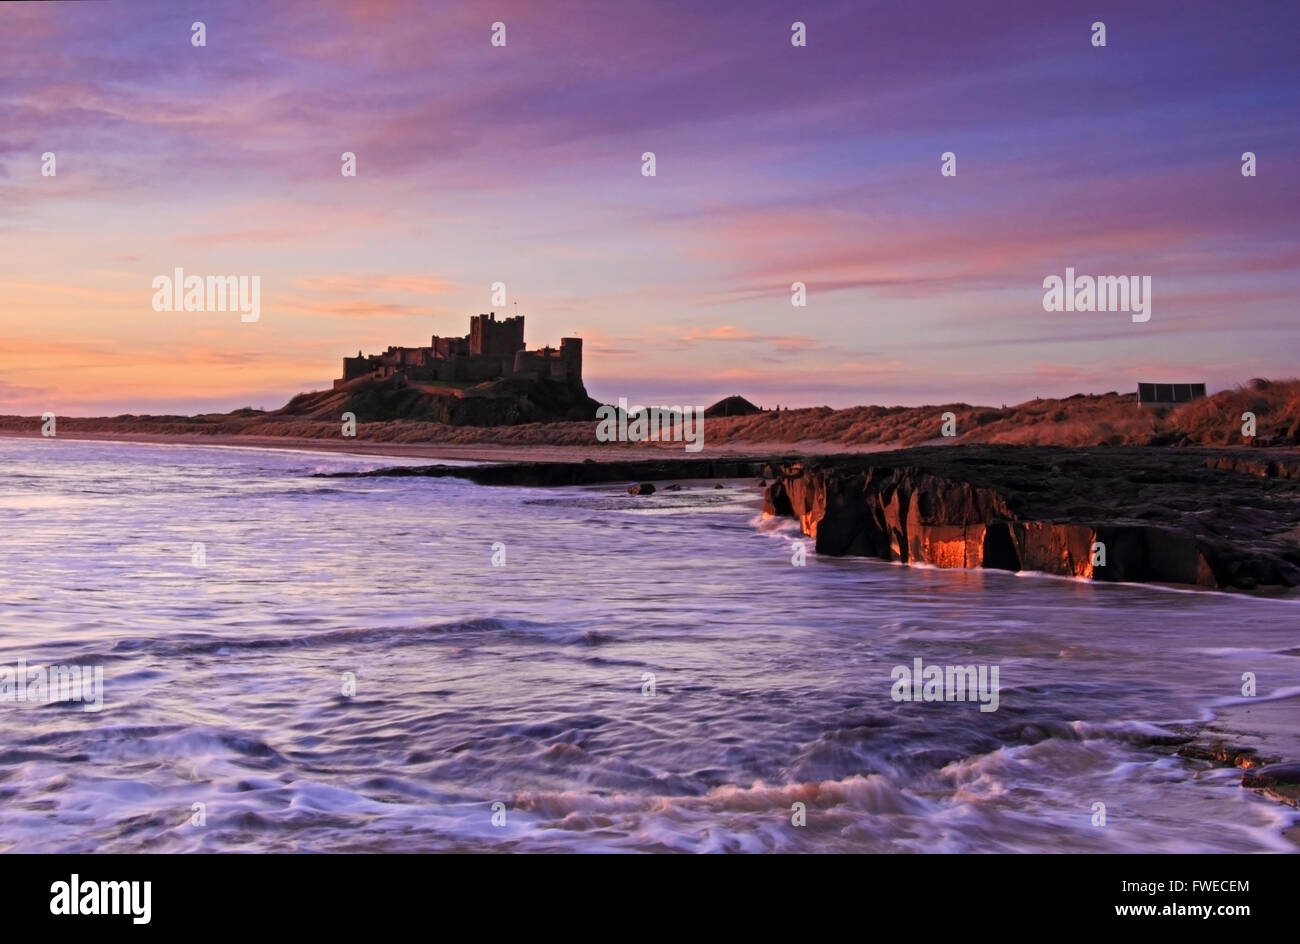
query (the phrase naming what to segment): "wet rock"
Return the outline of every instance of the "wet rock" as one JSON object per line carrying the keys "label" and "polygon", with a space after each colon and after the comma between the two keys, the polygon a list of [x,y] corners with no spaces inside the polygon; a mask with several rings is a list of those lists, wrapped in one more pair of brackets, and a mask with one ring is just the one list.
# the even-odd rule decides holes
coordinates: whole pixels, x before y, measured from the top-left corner
{"label": "wet rock", "polygon": [[1267,796],[1300,808],[1300,763],[1285,763],[1271,765],[1248,771],[1243,775],[1242,786],[1246,788],[1262,790]]}
{"label": "wet rock", "polygon": [[641,483],[629,487],[627,491],[631,495],[650,495],[655,493],[656,489],[652,483]]}
{"label": "wet rock", "polygon": [[782,479],[776,479],[766,490],[764,494],[764,514],[783,517],[790,517],[794,515],[791,503],[785,491]]}
{"label": "wet rock", "polygon": [[868,556],[947,567],[1023,570],[1100,580],[1146,582],[1247,590],[1300,585],[1300,481],[1280,471],[1286,463],[1264,456],[1268,475],[1260,475],[1254,465],[1204,449],[1078,448],[967,445],[826,458],[783,464],[763,496],[766,513],[797,518],[820,554]]}
{"label": "wet rock", "polygon": [[315,473],[315,477],[334,478],[405,477],[454,477],[466,479],[482,485],[541,487],[583,485],[627,481],[699,479],[752,479],[775,460],[768,459],[738,459],[670,459],[564,462],[503,462],[472,466],[429,465],[425,466],[397,466],[361,471]]}
{"label": "wet rock", "polygon": [[1261,758],[1256,749],[1248,747],[1238,747],[1219,742],[1212,744],[1186,744],[1179,748],[1177,753],[1184,758],[1209,762],[1221,766],[1229,766],[1244,769],[1254,769],[1268,763],[1274,762],[1277,758]]}

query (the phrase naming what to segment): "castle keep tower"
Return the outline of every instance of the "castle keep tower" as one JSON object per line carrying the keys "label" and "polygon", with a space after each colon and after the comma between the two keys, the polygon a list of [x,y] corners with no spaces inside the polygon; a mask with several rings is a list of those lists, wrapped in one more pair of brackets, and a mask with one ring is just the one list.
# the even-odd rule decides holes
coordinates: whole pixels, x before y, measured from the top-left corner
{"label": "castle keep tower", "polygon": [[522,315],[504,319],[498,323],[494,313],[480,314],[471,318],[469,341],[469,353],[473,355],[482,355],[512,358],[519,351],[525,349],[524,334],[524,319]]}

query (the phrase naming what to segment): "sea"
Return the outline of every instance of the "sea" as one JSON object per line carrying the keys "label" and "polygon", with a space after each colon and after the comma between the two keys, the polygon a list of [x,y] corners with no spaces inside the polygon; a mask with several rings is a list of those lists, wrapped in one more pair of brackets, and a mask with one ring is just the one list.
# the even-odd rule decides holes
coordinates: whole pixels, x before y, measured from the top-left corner
{"label": "sea", "polygon": [[[625,485],[556,488],[484,487],[456,478],[331,478],[323,475],[430,461],[277,449],[6,438],[0,450],[0,852],[1293,852],[1297,811],[1241,787],[1241,772],[1184,759],[1178,741],[1234,705],[1291,699],[1300,691],[1300,603],[1296,599],[1105,584],[1036,575],[907,567],[874,560],[818,557],[792,522],[763,517],[757,481],[688,482],[679,490],[632,497]],[[925,699],[897,679],[920,665],[997,668],[997,710],[974,698]]]}

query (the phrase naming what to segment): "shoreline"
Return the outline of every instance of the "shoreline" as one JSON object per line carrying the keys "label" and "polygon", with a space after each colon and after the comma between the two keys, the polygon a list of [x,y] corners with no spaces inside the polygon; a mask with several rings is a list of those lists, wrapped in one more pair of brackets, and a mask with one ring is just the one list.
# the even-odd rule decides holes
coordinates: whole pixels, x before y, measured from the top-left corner
{"label": "shoreline", "polygon": [[[59,432],[53,440],[158,445],[185,445],[330,453],[377,457],[508,463],[547,462],[571,462],[622,463],[638,461],[699,461],[699,457],[723,457],[737,460],[767,458],[772,456],[817,455],[847,452],[889,451],[889,445],[868,449],[841,449],[832,444],[809,442],[797,444],[781,443],[757,444],[739,443],[707,448],[707,453],[686,453],[681,444],[600,444],[584,445],[407,443],[356,439],[347,440],[231,434],[78,432]],[[0,430],[0,439],[45,440],[40,434]]]}
{"label": "shoreline", "polygon": [[1213,719],[1190,726],[1191,740],[1175,752],[1193,767],[1195,776],[1217,770],[1236,769],[1240,771],[1240,787],[1277,804],[1297,811],[1294,823],[1282,830],[1281,835],[1300,849],[1300,726],[1300,691],[1291,690],[1250,699],[1241,698],[1210,706]]}

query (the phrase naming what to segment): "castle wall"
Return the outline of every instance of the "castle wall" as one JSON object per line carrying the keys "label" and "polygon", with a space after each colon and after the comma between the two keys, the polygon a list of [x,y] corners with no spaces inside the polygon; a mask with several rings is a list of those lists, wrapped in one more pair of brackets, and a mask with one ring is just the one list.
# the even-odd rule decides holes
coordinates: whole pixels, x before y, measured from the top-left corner
{"label": "castle wall", "polygon": [[370,359],[364,356],[356,357],[343,357],[343,370],[342,381],[347,382],[370,372],[375,368]]}
{"label": "castle wall", "polygon": [[446,359],[459,354],[466,354],[470,351],[468,337],[452,338],[442,338],[434,335],[431,341],[431,349],[435,358]]}
{"label": "castle wall", "polygon": [[495,379],[508,375],[510,371],[508,358],[500,357],[468,354],[459,356],[453,359],[453,376],[449,379],[474,382]]}

